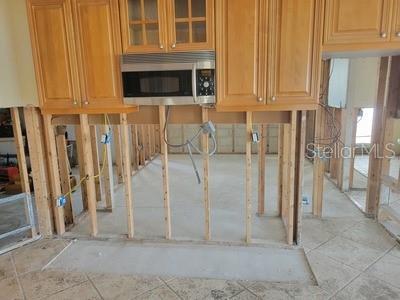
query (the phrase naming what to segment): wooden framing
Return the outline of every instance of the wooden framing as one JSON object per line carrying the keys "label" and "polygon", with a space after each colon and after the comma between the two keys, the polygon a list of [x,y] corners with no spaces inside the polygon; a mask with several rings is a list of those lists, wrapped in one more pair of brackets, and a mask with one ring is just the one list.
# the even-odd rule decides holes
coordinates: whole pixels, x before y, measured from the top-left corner
{"label": "wooden framing", "polygon": [[[209,180],[208,182],[209,174],[209,138],[208,134],[202,134],[202,140],[203,162],[203,197],[204,201],[205,219],[205,240],[211,240],[211,228],[210,224],[211,220],[211,211],[209,195]],[[208,121],[208,108],[202,108],[202,119],[203,123]]]}
{"label": "wooden framing", "polygon": [[136,171],[138,170],[138,164],[139,158],[138,160],[137,141],[137,136],[136,125],[130,125],[131,139],[131,148],[132,148],[131,152],[132,170],[132,174]]}
{"label": "wooden framing", "polygon": [[64,234],[65,230],[64,212],[64,208],[56,205],[57,198],[62,195],[61,188],[61,184],[57,154],[55,136],[54,128],[51,124],[51,115],[44,115],[43,120],[47,154],[49,164],[48,165],[49,177],[50,181],[51,199],[51,205],[53,209],[56,232],[60,235]]}
{"label": "wooden framing", "polygon": [[[352,125],[352,134],[351,141],[352,149],[356,146],[356,142],[357,124],[357,120],[358,118],[357,113],[358,109],[356,107],[353,112],[353,121],[351,127]],[[348,182],[349,189],[353,188],[354,179],[355,163],[355,153],[353,150],[351,154],[350,162],[349,179],[348,177],[349,183]],[[342,181],[340,186],[339,187],[342,191],[343,189],[343,174],[342,176]],[[342,131],[343,133],[343,128]],[[342,172],[343,173],[343,169]]]}
{"label": "wooden framing", "polygon": [[[109,143],[102,146],[106,148],[103,152],[103,155],[106,155],[106,159],[102,158],[103,163],[104,161],[104,166],[102,166],[103,171],[102,176],[102,186],[103,186],[106,209],[112,211],[113,207],[114,199],[114,182],[113,169],[111,149],[111,144]],[[104,133],[110,132],[111,128],[109,125],[105,124],[103,127]]]}
{"label": "wooden framing", "polygon": [[117,174],[117,182],[118,184],[123,183],[123,165],[121,147],[121,141],[120,126],[116,125],[112,127],[113,132],[113,136],[112,140],[114,143],[114,147],[115,159]]}
{"label": "wooden framing", "polygon": [[[325,132],[325,117],[326,112],[322,106],[319,106],[316,111],[315,118],[314,146],[314,154],[313,177],[312,211],[313,215],[320,217],[322,217],[323,199],[324,178],[325,172],[325,164],[320,156],[318,151],[318,147],[322,145],[321,141],[327,141],[324,140]],[[323,61],[321,72],[321,102],[323,106],[327,100],[327,93],[329,86],[330,61]]]}
{"label": "wooden framing", "polygon": [[128,238],[133,238],[134,234],[133,208],[132,190],[131,173],[131,165],[129,149],[130,149],[129,144],[129,133],[127,121],[127,117],[126,113],[120,114],[121,122],[121,146],[123,161],[124,169],[123,167],[125,197],[126,209],[127,213],[128,231]]}
{"label": "wooden framing", "polygon": [[[82,140],[81,127],[79,126],[75,126],[75,133],[76,141],[77,153],[79,168],[80,180],[85,177],[84,163],[83,152]],[[82,202],[84,210],[88,210],[88,205],[87,186],[86,181],[82,181],[80,189],[81,189]]]}
{"label": "wooden framing", "polygon": [[[26,193],[30,195],[31,192],[28,173],[25,153],[24,149],[24,145],[21,127],[21,120],[20,122],[19,108],[15,107],[10,109],[11,113],[13,132],[16,150],[17,154],[18,166],[19,173],[22,192]],[[36,224],[31,224],[32,228],[31,229],[31,234],[32,238],[36,238],[37,234]],[[27,220],[29,220],[29,211],[26,202],[24,207]]]}
{"label": "wooden framing", "polygon": [[70,175],[70,169],[68,156],[67,149],[67,145],[65,136],[66,130],[66,126],[57,126],[56,131],[56,142],[58,161],[59,166],[60,170],[61,190],[62,194],[66,195],[66,203],[64,207],[64,211],[65,219],[66,224],[74,224],[74,217],[72,207],[72,197],[70,193],[71,192]]}
{"label": "wooden framing", "polygon": [[88,207],[91,223],[91,232],[92,236],[96,237],[98,233],[97,218],[97,210],[95,184],[94,176],[93,159],[91,146],[90,131],[88,120],[88,115],[84,114],[79,115],[80,121],[80,128],[82,140],[83,158],[83,163],[86,180],[87,192],[87,197]]}
{"label": "wooden framing", "polygon": [[279,127],[278,140],[278,212],[281,217],[282,215],[282,210],[283,190],[283,177],[284,157],[284,153],[283,149],[284,143],[284,125],[280,123]]}
{"label": "wooden framing", "polygon": [[142,124],[137,126],[139,126],[139,132],[138,132],[140,139],[139,137],[139,141],[140,153],[139,151],[140,157],[140,164],[141,166],[145,166],[146,159],[146,155],[145,153],[146,149],[145,134],[144,129],[144,125]]}
{"label": "wooden framing", "polygon": [[253,130],[252,126],[253,126],[252,112],[247,112],[246,115],[246,167],[245,190],[245,200],[246,206],[245,210],[246,222],[246,238],[245,236],[246,243],[251,243],[252,227],[252,182],[251,177],[252,179],[251,163],[252,153],[251,151],[252,139],[251,135]]}
{"label": "wooden framing", "polygon": [[[92,151],[93,160],[94,172],[95,175],[100,174],[99,156],[98,149],[98,138],[96,125],[91,125],[90,128],[91,145]],[[95,184],[96,198],[97,202],[101,201],[101,178],[102,177],[98,176],[95,179]]]}
{"label": "wooden framing", "polygon": [[266,156],[267,134],[267,125],[264,124],[260,125],[259,124],[260,141],[258,144],[258,215],[262,216],[265,212],[265,166]]}
{"label": "wooden framing", "polygon": [[[160,130],[161,162],[162,167],[163,187],[164,210],[165,224],[165,235],[166,239],[171,239],[171,213],[170,202],[169,183],[168,160],[168,150],[164,135],[164,130]],[[159,106],[159,120],[160,128],[164,128],[164,126],[166,119],[165,110],[165,106]]]}
{"label": "wooden framing", "polygon": [[35,194],[35,201],[37,209],[39,231],[42,236],[51,236],[53,233],[52,215],[47,181],[43,179],[47,178],[47,173],[45,161],[45,158],[42,127],[40,123],[41,117],[39,109],[32,107],[24,107],[24,115],[26,127],[29,151],[29,155],[32,171],[31,175],[32,175]]}
{"label": "wooden framing", "polygon": [[377,216],[378,212],[380,193],[380,181],[382,169],[382,161],[381,157],[384,146],[384,138],[386,114],[386,104],[388,87],[390,75],[391,63],[391,58],[383,57],[381,60],[379,77],[377,101],[374,112],[371,139],[371,145],[375,145],[370,154],[369,155],[369,160],[368,179],[366,205],[365,210],[366,214]]}

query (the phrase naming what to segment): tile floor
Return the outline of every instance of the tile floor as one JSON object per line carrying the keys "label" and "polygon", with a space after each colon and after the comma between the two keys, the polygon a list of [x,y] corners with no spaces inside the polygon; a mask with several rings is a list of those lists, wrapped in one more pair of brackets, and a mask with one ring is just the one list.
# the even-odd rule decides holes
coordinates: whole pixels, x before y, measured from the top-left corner
{"label": "tile floor", "polygon": [[[206,279],[158,277],[144,277],[120,275],[65,272],[54,270],[41,270],[45,265],[66,246],[67,241],[58,239],[42,240],[0,256],[0,299],[8,300],[17,299],[155,299],[308,299],[400,299],[400,246],[378,223],[365,217],[344,194],[339,192],[330,181],[325,180],[325,198],[322,219],[312,217],[309,212],[312,203],[304,207],[302,243],[318,285],[307,285],[295,283],[233,281]],[[305,194],[310,193],[310,178],[307,164],[305,175]]]}

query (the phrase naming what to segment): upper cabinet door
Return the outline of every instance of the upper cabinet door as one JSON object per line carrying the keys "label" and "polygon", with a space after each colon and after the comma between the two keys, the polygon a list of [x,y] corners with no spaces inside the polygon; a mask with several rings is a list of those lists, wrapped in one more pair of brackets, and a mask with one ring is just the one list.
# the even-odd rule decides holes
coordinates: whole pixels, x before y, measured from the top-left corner
{"label": "upper cabinet door", "polygon": [[392,40],[396,41],[400,41],[400,0],[395,0],[394,3],[394,8],[393,10],[394,16],[392,28]]}
{"label": "upper cabinet door", "polygon": [[41,104],[42,108],[70,108],[79,106],[79,94],[77,82],[77,72],[74,68],[76,65],[74,54],[74,42],[69,0],[30,0],[27,2],[33,49],[35,67]]}
{"label": "upper cabinet door", "polygon": [[325,21],[324,44],[341,44],[348,43],[352,44],[363,43],[372,43],[386,41],[390,39],[389,29],[390,17],[390,0],[326,0],[325,15]]}
{"label": "upper cabinet door", "polygon": [[119,32],[118,4],[117,0],[73,0],[73,13],[76,36],[77,47],[81,88],[82,92],[82,103],[83,107],[111,107],[122,103],[120,62],[119,61],[121,53],[121,44]]}
{"label": "upper cabinet door", "polygon": [[168,4],[168,17],[167,17],[169,25],[168,36],[168,51],[180,51],[203,50],[212,50],[214,47],[214,0],[167,0]]}
{"label": "upper cabinet door", "polygon": [[251,0],[247,1],[239,0],[218,0],[216,3],[216,29],[217,35],[216,40],[217,70],[217,102],[218,106],[242,107],[240,108],[252,107],[265,104],[265,87],[266,57],[267,53],[266,46],[266,34],[267,12],[265,0]]}
{"label": "upper cabinet door", "polygon": [[271,17],[274,25],[272,35],[271,52],[269,66],[270,74],[270,83],[268,103],[284,104],[305,102],[304,103],[318,102],[317,101],[319,71],[321,58],[320,54],[321,46],[321,22],[320,13],[322,4],[321,0],[273,0],[271,3]]}
{"label": "upper cabinet door", "polygon": [[165,52],[167,48],[166,42],[167,34],[165,19],[166,0],[120,0],[121,29],[124,52],[137,52],[141,53],[156,52]]}

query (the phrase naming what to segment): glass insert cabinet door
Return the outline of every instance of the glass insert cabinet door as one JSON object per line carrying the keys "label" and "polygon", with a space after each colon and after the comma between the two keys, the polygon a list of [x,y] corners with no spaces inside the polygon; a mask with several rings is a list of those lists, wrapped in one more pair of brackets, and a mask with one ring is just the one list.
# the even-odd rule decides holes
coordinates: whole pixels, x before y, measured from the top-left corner
{"label": "glass insert cabinet door", "polygon": [[196,50],[212,50],[214,47],[214,0],[167,0],[168,4],[169,39],[169,51]]}
{"label": "glass insert cabinet door", "polygon": [[121,22],[124,51],[127,52],[165,52],[167,47],[166,42],[165,18],[164,16],[166,8],[165,4],[165,0],[124,0],[120,2],[121,18]]}
{"label": "glass insert cabinet door", "polygon": [[214,0],[120,0],[121,29],[124,51],[126,53],[140,53],[161,52],[203,50],[214,50]]}

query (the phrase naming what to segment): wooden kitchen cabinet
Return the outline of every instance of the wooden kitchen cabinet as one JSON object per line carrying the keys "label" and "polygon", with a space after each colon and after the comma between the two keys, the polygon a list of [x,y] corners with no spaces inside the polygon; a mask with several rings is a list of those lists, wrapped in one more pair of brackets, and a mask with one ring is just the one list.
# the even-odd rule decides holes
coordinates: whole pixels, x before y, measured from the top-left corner
{"label": "wooden kitchen cabinet", "polygon": [[139,52],[143,53],[156,52],[165,52],[167,47],[166,14],[165,15],[166,5],[165,0],[121,0],[120,4],[121,30],[124,52]]}
{"label": "wooden kitchen cabinet", "polygon": [[64,108],[71,109],[80,105],[80,99],[78,85],[78,79],[76,67],[76,58],[74,48],[71,8],[68,0],[54,0],[50,1],[36,0],[29,0],[28,3],[31,32],[32,48],[34,57],[36,78],[37,78],[38,90],[41,106],[51,109],[57,109]]}
{"label": "wooden kitchen cabinet", "polygon": [[393,13],[393,19],[391,35],[391,40],[396,42],[400,42],[400,0],[394,0]]}
{"label": "wooden kitchen cabinet", "polygon": [[181,51],[212,50],[214,47],[214,0],[120,0],[121,31],[122,35],[123,49],[124,53],[139,53],[166,52]]}
{"label": "wooden kitchen cabinet", "polygon": [[326,53],[335,52],[362,51],[366,51],[379,53],[386,50],[393,50],[398,51],[400,48],[400,43],[399,0],[325,0],[325,19],[324,30],[323,49]]}
{"label": "wooden kitchen cabinet", "polygon": [[121,104],[122,94],[121,84],[120,57],[122,51],[119,30],[119,19],[118,2],[114,0],[76,0],[72,2],[73,4],[73,15],[76,37],[76,42],[78,57],[78,62],[80,73],[80,86],[82,103],[83,107],[91,108],[112,107]]}
{"label": "wooden kitchen cabinet", "polygon": [[321,54],[321,10],[322,0],[255,0],[251,1],[229,0],[222,0],[217,2],[216,11],[216,19],[217,37],[216,41],[217,61],[217,110],[278,110],[315,109],[318,102],[318,95]]}
{"label": "wooden kitchen cabinet", "polygon": [[216,41],[217,65],[217,103],[219,108],[236,107],[244,108],[255,106],[262,106],[265,104],[266,62],[266,45],[267,39],[265,34],[267,22],[267,11],[266,0],[252,0],[248,1],[238,0],[220,0],[216,2],[216,26],[217,30]]}
{"label": "wooden kitchen cabinet", "polygon": [[318,99],[321,56],[321,16],[322,0],[273,0],[272,3],[271,17],[273,21],[273,29],[270,33],[273,42],[270,48],[270,59],[269,64],[270,76],[267,101],[268,105],[293,105],[317,103]]}
{"label": "wooden kitchen cabinet", "polygon": [[40,97],[42,112],[62,114],[75,113],[94,113],[128,111],[137,110],[137,108],[123,105],[119,58],[122,51],[119,30],[118,0],[27,0],[35,67]]}
{"label": "wooden kitchen cabinet", "polygon": [[169,26],[168,30],[169,42],[169,51],[184,51],[207,50],[212,50],[214,47],[214,0],[167,0],[168,6],[168,17],[167,17]]}

